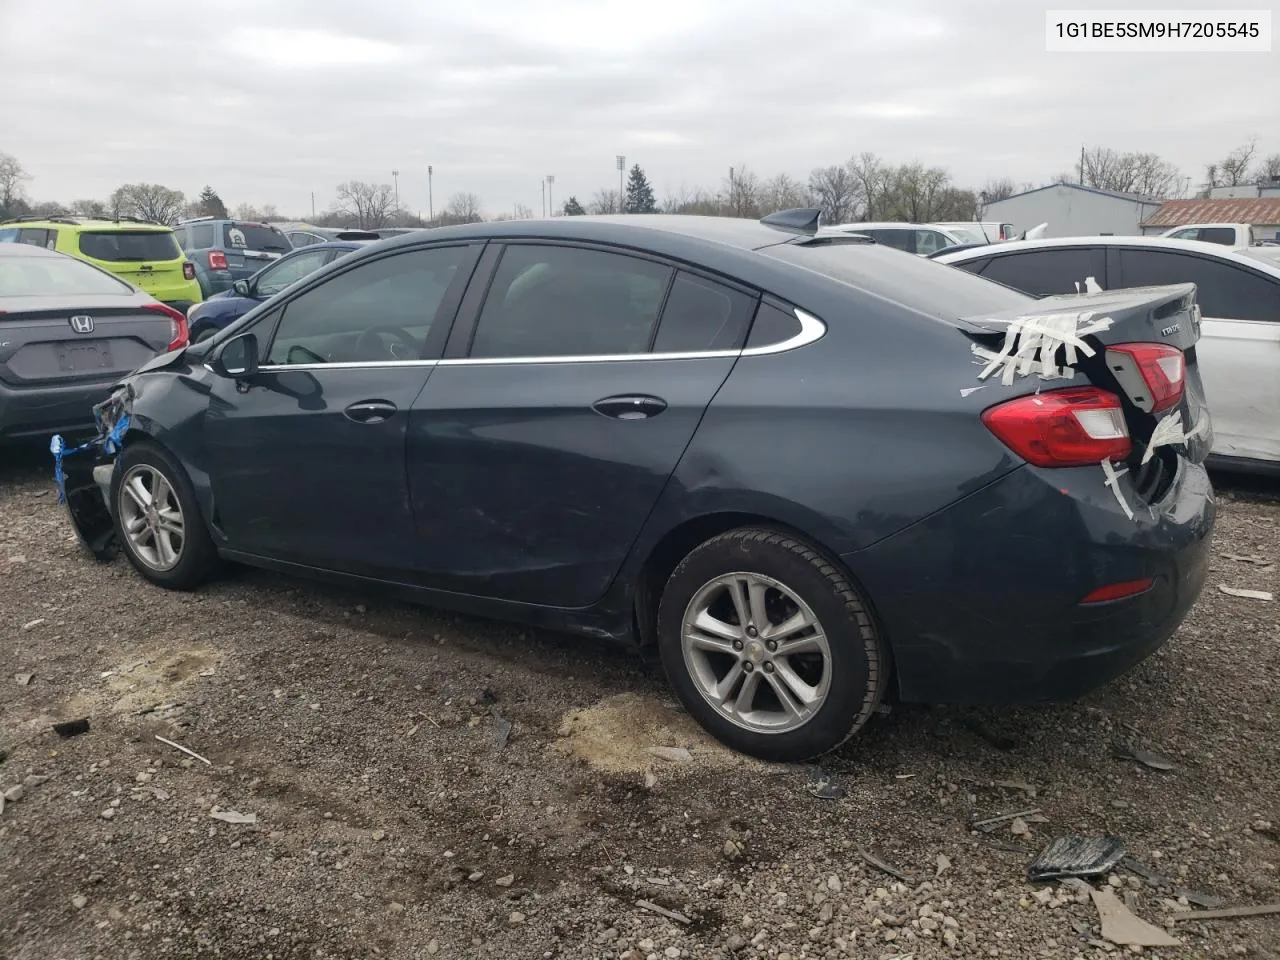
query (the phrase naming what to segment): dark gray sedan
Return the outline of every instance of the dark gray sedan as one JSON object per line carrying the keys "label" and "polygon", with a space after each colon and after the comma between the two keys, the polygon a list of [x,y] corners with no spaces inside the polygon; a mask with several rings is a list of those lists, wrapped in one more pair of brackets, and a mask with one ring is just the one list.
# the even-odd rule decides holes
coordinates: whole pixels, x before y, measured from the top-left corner
{"label": "dark gray sedan", "polygon": [[184,315],[95,266],[50,250],[24,244],[0,244],[0,440],[82,431],[95,425],[91,406],[106,397],[115,381],[160,353],[187,345],[187,327]]}
{"label": "dark gray sedan", "polygon": [[102,411],[106,432],[127,424],[122,450],[67,461],[68,501],[84,540],[108,557],[103,537],[114,535],[139,573],[162,587],[191,590],[231,560],[657,649],[677,696],[702,725],[731,746],[770,759],[806,758],[837,746],[864,724],[888,693],[914,701],[995,702],[1073,696],[1128,669],[1167,639],[1202,590],[1215,508],[1202,462],[1211,440],[1192,348],[1198,336],[1192,285],[1039,301],[969,274],[854,237],[821,235],[816,211],[792,211],[755,221],[673,216],[575,217],[449,227],[377,243],[319,269],[205,342],[153,361],[122,383]]}

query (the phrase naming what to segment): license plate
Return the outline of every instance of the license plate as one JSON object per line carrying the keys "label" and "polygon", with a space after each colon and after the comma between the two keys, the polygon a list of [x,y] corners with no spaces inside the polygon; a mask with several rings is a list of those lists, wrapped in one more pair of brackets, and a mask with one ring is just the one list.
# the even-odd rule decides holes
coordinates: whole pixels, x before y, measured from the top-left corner
{"label": "license plate", "polygon": [[89,344],[59,345],[56,350],[59,369],[62,372],[84,372],[102,369],[111,369],[112,365],[110,350],[108,343],[93,343]]}

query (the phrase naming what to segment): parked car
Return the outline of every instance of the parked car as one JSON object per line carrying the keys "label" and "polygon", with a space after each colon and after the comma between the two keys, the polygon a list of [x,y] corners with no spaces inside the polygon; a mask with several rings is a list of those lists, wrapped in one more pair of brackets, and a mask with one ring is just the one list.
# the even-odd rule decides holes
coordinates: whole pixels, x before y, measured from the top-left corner
{"label": "parked car", "polygon": [[57,251],[92,264],[116,275],[177,310],[183,312],[203,298],[194,267],[181,250],[170,227],[126,217],[112,220],[76,217],[39,218],[26,217],[0,222],[0,243],[22,243]]}
{"label": "parked car", "polygon": [[179,243],[194,264],[196,276],[205,297],[231,289],[235,281],[247,279],[267,263],[280,257],[293,248],[287,236],[277,228],[269,224],[247,221],[204,217],[180,222],[175,231]]}
{"label": "parked car", "polygon": [[297,248],[260,270],[249,279],[236,281],[231,290],[215,294],[191,310],[187,316],[190,332],[191,342],[196,343],[208,338],[259,304],[315,270],[371,242],[367,240],[350,240],[312,244]]}
{"label": "parked car", "polygon": [[326,228],[305,224],[297,226],[275,225],[283,230],[294,248],[337,240],[378,240],[382,234],[373,231],[339,228]]}
{"label": "parked car", "polygon": [[1014,239],[1017,232],[1014,224],[1003,222],[940,222],[927,225],[937,227],[955,236],[963,243],[977,242],[990,243]]}
{"label": "parked car", "polygon": [[879,244],[923,256],[927,256],[941,250],[964,242],[957,233],[934,226],[894,222],[874,223],[847,223],[822,228],[822,232],[833,232],[862,235],[872,239]]}
{"label": "parked car", "polygon": [[0,441],[72,431],[82,432],[95,426],[91,406],[107,397],[113,384],[123,375],[139,367],[158,354],[186,346],[186,319],[177,311],[107,271],[76,258],[26,243],[0,243]]}
{"label": "parked car", "polygon": [[[802,759],[836,747],[866,722],[891,686],[907,701],[986,703],[1073,696],[1127,670],[1170,636],[1202,588],[1215,509],[1199,439],[1147,449],[1156,420],[1133,396],[1159,389],[1160,408],[1202,421],[1190,284],[1109,298],[1112,325],[1096,337],[1126,358],[1134,374],[1122,388],[1106,363],[1082,363],[1064,390],[1035,376],[977,381],[971,346],[998,347],[1012,317],[1077,308],[1087,297],[1049,303],[856,237],[816,234],[817,209],[752,220],[656,215],[493,222],[443,228],[373,244],[305,277],[208,340],[147,365],[123,381],[104,411],[104,427],[131,415],[121,454],[67,463],[70,513],[80,534],[105,557],[110,529],[140,575],[163,588],[196,588],[226,559],[390,592],[442,606],[656,648],[679,699],[701,724],[732,747],[769,759]],[[1152,344],[1152,317],[1175,331]],[[1101,462],[1122,467],[1110,482]]]}
{"label": "parked car", "polygon": [[1159,236],[1171,239],[1190,240],[1213,243],[1235,248],[1244,248],[1252,246],[1257,242],[1251,224],[1240,224],[1218,223],[1214,224],[1200,224],[1175,227],[1163,232]]}
{"label": "parked car", "polygon": [[1257,250],[1234,251],[1220,244],[1149,237],[1100,236],[1016,242],[941,254],[937,259],[1038,297],[1072,292],[1090,275],[1106,290],[1185,282],[1196,283],[1198,302],[1203,315],[1201,340],[1196,351],[1214,423],[1213,461],[1222,466],[1251,471],[1280,469],[1280,263]]}

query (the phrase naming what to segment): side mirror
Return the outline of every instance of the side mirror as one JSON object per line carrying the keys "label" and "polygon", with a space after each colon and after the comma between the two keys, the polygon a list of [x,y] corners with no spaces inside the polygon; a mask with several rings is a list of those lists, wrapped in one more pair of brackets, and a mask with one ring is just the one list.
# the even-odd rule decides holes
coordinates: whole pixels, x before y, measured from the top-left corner
{"label": "side mirror", "polygon": [[256,335],[249,333],[228,340],[219,346],[214,352],[209,362],[216,375],[228,378],[241,379],[251,377],[257,373],[259,359]]}
{"label": "side mirror", "polygon": [[233,285],[233,289],[238,295],[246,297],[252,296],[251,289],[248,280],[236,280]]}

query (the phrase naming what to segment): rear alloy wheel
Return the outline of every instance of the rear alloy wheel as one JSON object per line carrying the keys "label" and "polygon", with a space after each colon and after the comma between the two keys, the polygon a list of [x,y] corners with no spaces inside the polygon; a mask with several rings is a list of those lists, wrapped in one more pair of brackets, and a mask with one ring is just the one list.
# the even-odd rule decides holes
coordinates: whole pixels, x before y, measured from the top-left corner
{"label": "rear alloy wheel", "polygon": [[819,552],[790,534],[764,529],[744,529],[723,534],[698,547],[672,572],[659,607],[659,647],[666,673],[686,709],[717,738],[740,751],[768,760],[791,761],[807,759],[838,747],[866,722],[883,696],[888,676],[888,659],[866,608],[849,579]]}
{"label": "rear alloy wheel", "polygon": [[173,589],[189,589],[208,579],[216,564],[216,551],[200,514],[191,483],[182,468],[167,451],[146,442],[126,446],[113,473],[110,495],[117,538],[134,567],[150,582]]}

